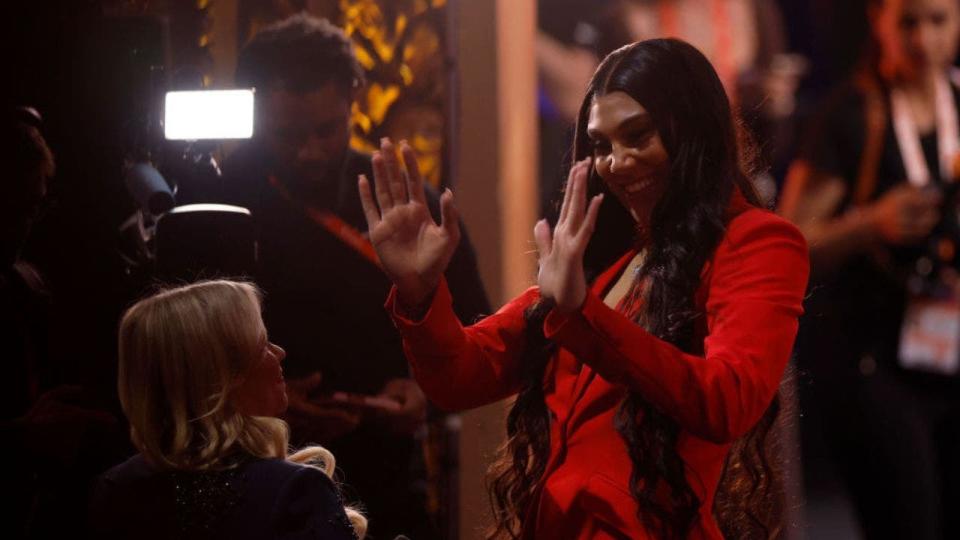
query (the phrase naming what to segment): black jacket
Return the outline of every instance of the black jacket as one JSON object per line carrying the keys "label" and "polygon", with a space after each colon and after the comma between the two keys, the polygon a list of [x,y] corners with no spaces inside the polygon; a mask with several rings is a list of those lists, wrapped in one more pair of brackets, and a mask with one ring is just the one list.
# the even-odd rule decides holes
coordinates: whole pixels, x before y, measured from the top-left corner
{"label": "black jacket", "polygon": [[91,502],[91,529],[93,537],[105,539],[136,538],[147,540],[180,538],[239,539],[308,539],[353,540],[357,537],[347,518],[336,487],[323,471],[277,459],[249,459],[234,469],[214,472],[157,472],[149,466],[140,454],[104,473],[96,485]]}

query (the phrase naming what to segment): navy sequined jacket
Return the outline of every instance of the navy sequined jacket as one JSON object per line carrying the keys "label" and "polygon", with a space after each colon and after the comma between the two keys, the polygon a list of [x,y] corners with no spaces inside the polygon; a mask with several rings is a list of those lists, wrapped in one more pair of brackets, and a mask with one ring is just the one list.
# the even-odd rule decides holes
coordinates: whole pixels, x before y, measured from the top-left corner
{"label": "navy sequined jacket", "polygon": [[346,516],[337,487],[321,470],[277,459],[247,459],[232,469],[208,472],[174,472],[153,470],[140,454],[102,474],[94,489],[90,510],[91,528],[97,538],[170,539],[174,538],[295,539],[356,540],[356,536]]}

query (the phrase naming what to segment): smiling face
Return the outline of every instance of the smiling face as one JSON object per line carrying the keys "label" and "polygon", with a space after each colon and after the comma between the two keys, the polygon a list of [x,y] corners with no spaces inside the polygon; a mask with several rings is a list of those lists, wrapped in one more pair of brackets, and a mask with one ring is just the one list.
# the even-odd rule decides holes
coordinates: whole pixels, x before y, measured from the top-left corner
{"label": "smiling face", "polygon": [[641,104],[624,92],[616,91],[595,98],[589,112],[587,132],[591,142],[595,170],[604,181],[608,188],[629,211],[638,222],[644,224],[649,223],[651,212],[666,188],[670,164],[668,154],[651,116]]}

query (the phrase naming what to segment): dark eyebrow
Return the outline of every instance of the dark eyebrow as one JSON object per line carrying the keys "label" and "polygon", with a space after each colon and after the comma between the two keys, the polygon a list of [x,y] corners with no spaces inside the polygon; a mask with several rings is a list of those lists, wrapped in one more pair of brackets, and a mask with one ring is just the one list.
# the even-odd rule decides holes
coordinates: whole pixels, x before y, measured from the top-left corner
{"label": "dark eyebrow", "polygon": [[[646,128],[652,127],[652,121],[648,112],[644,111],[633,114],[621,121],[615,130],[619,131],[636,124],[640,124],[641,127]],[[588,127],[587,134],[589,137],[594,138],[598,135],[596,131]]]}
{"label": "dark eyebrow", "polygon": [[622,130],[630,126],[638,125],[643,128],[648,128],[652,127],[652,120],[648,112],[642,112],[630,116],[620,123],[617,130]]}

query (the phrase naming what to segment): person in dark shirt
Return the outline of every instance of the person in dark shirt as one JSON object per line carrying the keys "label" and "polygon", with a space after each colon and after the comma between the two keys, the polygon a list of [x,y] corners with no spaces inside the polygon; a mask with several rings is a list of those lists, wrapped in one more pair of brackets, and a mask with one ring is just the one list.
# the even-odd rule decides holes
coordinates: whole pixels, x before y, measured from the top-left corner
{"label": "person in dark shirt", "polygon": [[[798,344],[798,364],[812,379],[804,409],[822,412],[822,422],[809,422],[811,435],[822,430],[823,438],[852,497],[865,538],[960,538],[960,520],[956,511],[960,496],[960,365],[958,325],[960,297],[956,192],[960,91],[956,69],[952,65],[960,40],[960,5],[954,0],[869,0],[867,12],[873,38],[861,68],[824,105],[787,180],[779,210],[798,225],[809,241],[813,280]],[[938,348],[924,345],[944,337]]]}
{"label": "person in dark shirt", "polygon": [[0,134],[0,146],[6,167],[0,193],[0,327],[9,355],[8,376],[4,378],[4,391],[1,396],[4,419],[23,415],[37,398],[44,381],[41,381],[45,354],[44,336],[37,334],[45,331],[48,294],[39,273],[32,265],[21,259],[20,254],[47,194],[48,181],[55,171],[54,157],[39,129],[40,117],[32,108],[19,107],[5,111]]}
{"label": "person in dark shirt", "polygon": [[336,464],[332,454],[321,446],[306,447],[288,456],[288,429],[278,417],[289,405],[282,367],[285,351],[270,340],[261,317],[261,293],[254,284],[223,280],[201,282],[162,291],[135,304],[124,315],[119,328],[119,395],[138,454],[104,474],[95,487],[90,510],[90,526],[96,538],[230,538],[319,538],[333,540],[354,540],[365,536],[366,520],[360,513],[344,506],[331,476]]}
{"label": "person in dark shirt", "polygon": [[18,464],[8,474],[7,484],[14,497],[0,514],[0,536],[19,538],[59,537],[83,518],[83,504],[70,504],[84,498],[92,472],[92,448],[116,430],[118,422],[109,412],[98,408],[91,402],[89,389],[66,382],[64,364],[55,362],[49,353],[53,300],[47,281],[39,269],[20,255],[48,202],[48,186],[56,171],[54,156],[42,133],[42,120],[39,112],[30,107],[19,106],[3,110],[0,119],[0,154],[4,169],[0,185],[0,340],[3,344],[4,375],[0,392],[0,439],[3,443],[0,455],[5,462]]}
{"label": "person in dark shirt", "polygon": [[[300,14],[262,30],[243,48],[237,65],[237,85],[256,88],[255,137],[235,150],[223,164],[226,201],[251,209],[257,230],[259,264],[255,277],[266,293],[264,319],[288,351],[287,370],[290,376],[290,408],[286,416],[296,442],[317,441],[337,453],[347,494],[362,499],[370,519],[372,536],[389,538],[402,533],[418,539],[436,536],[424,509],[424,474],[415,435],[424,424],[428,405],[420,388],[409,376],[399,337],[382,306],[390,285],[365,237],[366,227],[356,183],[359,174],[372,175],[370,157],[349,149],[351,105],[365,77],[348,38],[328,22]],[[446,275],[458,297],[457,313],[466,323],[490,311],[469,241],[463,241]],[[439,216],[438,195],[432,190],[428,195],[432,211]]]}

